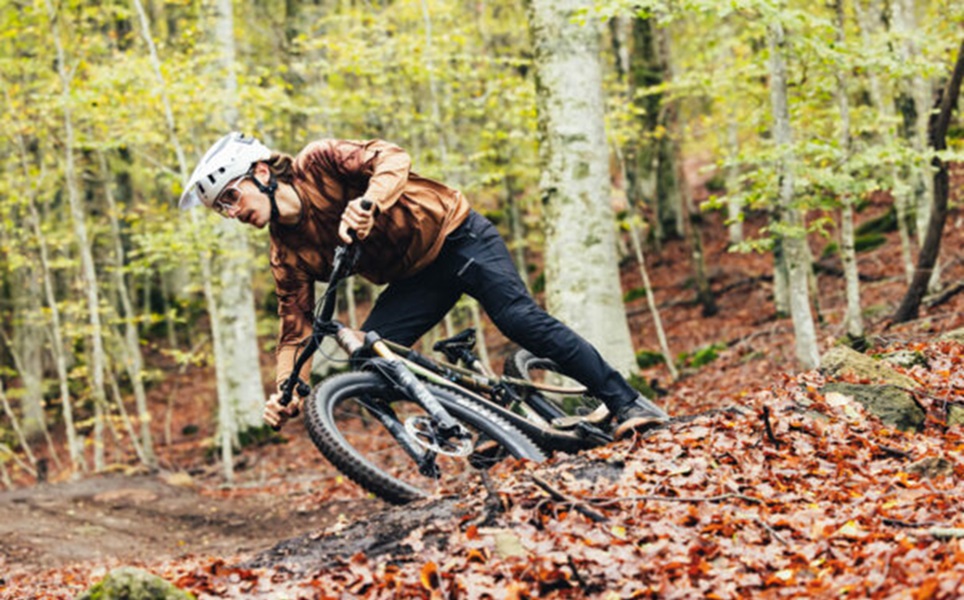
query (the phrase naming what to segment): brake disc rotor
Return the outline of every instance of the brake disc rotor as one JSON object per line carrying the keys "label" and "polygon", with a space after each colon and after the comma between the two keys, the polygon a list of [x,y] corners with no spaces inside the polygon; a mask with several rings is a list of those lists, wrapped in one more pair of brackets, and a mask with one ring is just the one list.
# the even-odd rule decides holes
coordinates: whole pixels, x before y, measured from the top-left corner
{"label": "brake disc rotor", "polygon": [[473,449],[472,439],[447,438],[441,439],[430,417],[414,416],[405,420],[404,425],[407,432],[422,446],[439,454],[456,457],[465,457],[472,453]]}

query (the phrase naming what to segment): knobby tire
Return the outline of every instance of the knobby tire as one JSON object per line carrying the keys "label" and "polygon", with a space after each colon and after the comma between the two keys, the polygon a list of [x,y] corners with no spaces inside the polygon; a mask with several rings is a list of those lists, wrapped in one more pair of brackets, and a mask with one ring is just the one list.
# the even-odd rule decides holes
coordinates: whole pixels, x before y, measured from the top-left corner
{"label": "knobby tire", "polygon": [[[335,412],[341,404],[366,395],[392,402],[410,402],[379,374],[368,372],[352,372],[329,377],[318,386],[306,402],[305,423],[312,441],[325,457],[341,472],[366,490],[393,504],[404,504],[430,495],[435,481],[427,476],[424,487],[415,486],[391,474],[371,461],[343,435],[341,428],[348,427],[347,421],[339,424]],[[436,386],[428,385],[431,392],[452,416],[472,429],[500,444],[511,456],[541,462],[547,458],[542,450],[514,426],[475,400]],[[387,432],[383,425],[368,413],[370,420],[367,424],[381,432]],[[414,461],[397,444],[391,450],[414,465]],[[364,422],[364,414],[360,414],[350,420]],[[468,458],[465,462],[464,469],[468,470]]]}

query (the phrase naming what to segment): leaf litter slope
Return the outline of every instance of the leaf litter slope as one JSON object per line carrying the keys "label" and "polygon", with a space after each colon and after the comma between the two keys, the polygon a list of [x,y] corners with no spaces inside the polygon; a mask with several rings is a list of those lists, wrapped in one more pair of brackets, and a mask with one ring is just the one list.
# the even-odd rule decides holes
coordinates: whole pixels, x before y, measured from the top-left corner
{"label": "leaf litter slope", "polygon": [[[494,497],[481,486],[456,498],[428,501],[404,510],[433,514],[429,522],[381,539],[368,542],[370,551],[339,554],[328,550],[343,541],[345,530],[318,533],[281,546],[291,553],[273,555],[274,568],[241,568],[219,575],[196,569],[179,580],[203,586],[244,578],[248,594],[268,593],[279,586],[309,597],[607,597],[703,597],[736,598],[751,596],[955,597],[964,592],[964,522],[957,503],[964,496],[961,427],[947,429],[936,420],[948,399],[961,403],[964,346],[949,342],[914,346],[936,368],[909,372],[931,392],[922,402],[931,419],[922,434],[902,433],[866,416],[857,403],[829,401],[817,390],[825,382],[814,372],[784,379],[781,385],[749,395],[740,407],[677,420],[667,428],[542,466],[508,462],[493,472]],[[929,473],[917,467],[930,458],[940,466]],[[399,519],[399,510],[387,515],[372,515],[372,521]]]}
{"label": "leaf litter slope", "polygon": [[[784,378],[779,385],[747,395],[740,407],[677,420],[666,428],[541,466],[509,461],[492,471],[493,496],[480,485],[461,494],[367,517],[367,539],[357,534],[355,551],[332,552],[355,526],[339,526],[312,532],[256,568],[221,559],[189,559],[150,565],[153,570],[202,597],[485,597],[717,597],[776,596],[807,597],[955,597],[964,591],[964,548],[959,537],[964,528],[958,502],[964,496],[961,427],[947,429],[937,421],[945,400],[962,401],[964,346],[947,342],[911,347],[925,354],[932,369],[915,368],[907,372],[930,391],[921,401],[931,418],[922,434],[902,433],[864,415],[856,403],[829,402],[818,390],[824,382],[815,372]],[[912,466],[928,458],[943,459],[942,466],[930,475]],[[397,520],[419,512],[420,525],[400,531]]]}

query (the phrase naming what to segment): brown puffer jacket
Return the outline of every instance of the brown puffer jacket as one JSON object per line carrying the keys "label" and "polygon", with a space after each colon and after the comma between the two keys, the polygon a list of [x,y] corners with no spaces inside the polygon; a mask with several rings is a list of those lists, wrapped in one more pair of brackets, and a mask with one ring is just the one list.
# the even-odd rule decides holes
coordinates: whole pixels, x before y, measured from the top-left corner
{"label": "brown puffer jacket", "polygon": [[272,224],[270,262],[279,303],[280,331],[277,353],[277,382],[285,379],[293,367],[297,345],[311,333],[315,281],[328,281],[334,248],[341,243],[337,233],[341,215],[348,202],[364,196],[377,204],[377,215],[373,229],[365,240],[356,271],[374,283],[388,283],[411,276],[432,262],[438,255],[446,237],[466,219],[470,209],[467,201],[459,191],[411,172],[409,155],[397,146],[384,141],[321,140],[310,144],[295,157],[293,185],[302,201],[302,213],[298,224],[290,226]]}

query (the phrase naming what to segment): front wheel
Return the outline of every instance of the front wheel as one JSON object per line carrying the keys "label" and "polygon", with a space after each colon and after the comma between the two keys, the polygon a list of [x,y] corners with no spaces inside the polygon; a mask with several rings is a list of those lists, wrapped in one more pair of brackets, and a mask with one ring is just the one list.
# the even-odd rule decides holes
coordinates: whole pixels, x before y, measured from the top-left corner
{"label": "front wheel", "polygon": [[402,504],[439,492],[459,492],[473,476],[468,457],[460,446],[467,443],[469,450],[481,434],[497,442],[512,456],[541,462],[546,456],[534,443],[515,427],[477,401],[436,386],[427,385],[431,392],[451,415],[469,431],[470,438],[454,445],[426,442],[420,431],[428,421],[426,412],[377,373],[354,372],[332,376],[320,384],[306,403],[306,427],[315,445],[336,468],[365,489],[393,504]]}

